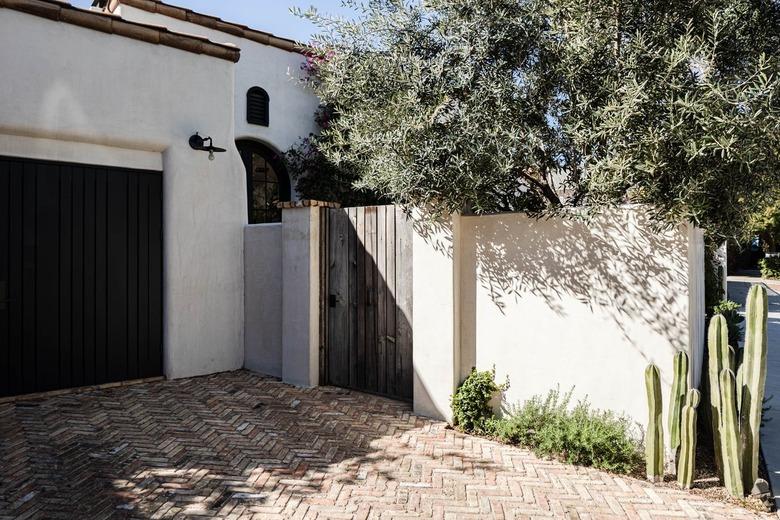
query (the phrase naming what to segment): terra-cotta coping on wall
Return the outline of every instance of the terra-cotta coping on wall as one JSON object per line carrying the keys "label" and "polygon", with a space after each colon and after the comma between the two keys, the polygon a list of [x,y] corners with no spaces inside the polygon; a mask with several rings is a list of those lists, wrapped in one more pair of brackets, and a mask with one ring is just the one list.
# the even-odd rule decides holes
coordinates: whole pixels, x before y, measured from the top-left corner
{"label": "terra-cotta coping on wall", "polygon": [[156,13],[236,36],[291,52],[302,52],[305,47],[293,40],[276,36],[270,33],[254,29],[241,24],[225,21],[217,17],[200,13],[181,7],[167,4],[159,0],[112,0],[109,4],[109,10],[113,12],[116,7],[122,4],[149,12]]}
{"label": "terra-cotta coping on wall", "polygon": [[7,8],[56,21],[67,23],[103,32],[141,41],[170,47],[197,54],[207,55],[236,63],[240,57],[240,50],[232,46],[215,43],[205,38],[172,32],[165,28],[128,21],[113,15],[96,11],[81,9],[58,0],[0,0],[0,8]]}
{"label": "terra-cotta coping on wall", "polygon": [[336,209],[341,207],[339,203],[314,200],[302,200],[298,201],[293,201],[281,202],[277,203],[277,207],[281,209],[303,208],[306,207],[315,207],[332,208]]}

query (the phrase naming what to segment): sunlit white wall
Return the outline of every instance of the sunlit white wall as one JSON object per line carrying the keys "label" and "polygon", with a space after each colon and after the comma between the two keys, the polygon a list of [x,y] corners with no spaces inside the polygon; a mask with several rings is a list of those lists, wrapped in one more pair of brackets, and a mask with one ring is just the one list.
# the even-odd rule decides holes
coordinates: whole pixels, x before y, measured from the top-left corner
{"label": "sunlit white wall", "polygon": [[247,215],[245,171],[234,147],[209,162],[207,154],[190,149],[187,138],[196,131],[212,136],[217,146],[234,142],[234,66],[232,62],[108,34],[7,9],[0,9],[0,100],[0,155],[60,160],[71,162],[163,170],[164,200],[164,345],[166,374],[170,377],[183,377],[241,368],[243,361],[243,228]]}

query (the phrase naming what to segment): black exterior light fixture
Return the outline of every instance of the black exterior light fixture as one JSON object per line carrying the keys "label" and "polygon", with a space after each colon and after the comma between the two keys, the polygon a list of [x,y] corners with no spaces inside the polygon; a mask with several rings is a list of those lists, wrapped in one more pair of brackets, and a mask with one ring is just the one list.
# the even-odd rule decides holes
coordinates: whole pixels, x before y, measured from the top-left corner
{"label": "black exterior light fixture", "polygon": [[213,161],[215,158],[214,153],[226,152],[225,149],[213,146],[213,141],[211,137],[201,137],[197,132],[189,138],[189,144],[193,150],[204,151],[209,152],[209,160]]}

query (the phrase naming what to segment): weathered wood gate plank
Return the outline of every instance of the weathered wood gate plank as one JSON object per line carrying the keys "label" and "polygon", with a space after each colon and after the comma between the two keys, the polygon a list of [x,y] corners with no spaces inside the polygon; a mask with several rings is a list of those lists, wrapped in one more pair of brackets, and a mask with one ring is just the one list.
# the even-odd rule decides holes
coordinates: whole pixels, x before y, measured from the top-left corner
{"label": "weathered wood gate plank", "polygon": [[377,392],[383,394],[387,394],[387,362],[386,358],[387,328],[387,315],[388,311],[386,299],[387,289],[386,273],[387,269],[386,234],[386,206],[381,206],[376,209],[377,220],[376,247],[376,268],[375,272],[376,288],[376,336]]}
{"label": "weathered wood gate plank", "polygon": [[346,210],[337,209],[329,212],[328,222],[329,230],[327,267],[329,280],[328,309],[327,344],[330,348],[325,349],[328,355],[329,377],[332,384],[340,386],[346,386],[350,384],[350,371],[341,367],[349,367],[349,257],[348,230],[350,226],[349,217]]}
{"label": "weathered wood gate plank", "polygon": [[366,303],[365,312],[365,358],[366,390],[372,392],[378,392],[377,383],[377,354],[376,321],[377,317],[376,310],[376,240],[377,236],[376,221],[376,207],[365,207],[365,237],[364,241],[365,249],[365,299]]}
{"label": "weathered wood gate plank", "polygon": [[348,301],[347,303],[349,315],[348,329],[349,339],[349,357],[347,362],[347,366],[342,368],[349,371],[349,387],[354,388],[358,388],[358,332],[357,321],[358,323],[357,302],[358,286],[357,282],[358,265],[357,261],[359,242],[357,232],[358,211],[356,207],[348,209],[349,221],[348,240],[349,244],[348,255],[349,278],[348,283]]}
{"label": "weathered wood gate plank", "polygon": [[412,225],[400,208],[396,208],[396,277],[397,281],[396,294],[397,319],[396,328],[396,379],[400,384],[399,392],[400,398],[411,399],[413,386],[412,339],[413,307],[412,289],[413,275],[412,239],[414,231]]}
{"label": "weathered wood gate plank", "polygon": [[386,311],[386,336],[385,347],[387,394],[392,395],[399,395],[400,383],[395,375],[397,370],[396,355],[397,334],[396,323],[397,308],[396,297],[396,266],[398,259],[396,245],[396,208],[389,205],[386,209],[386,234],[387,262],[385,276],[385,280],[387,288],[385,296],[386,301],[385,305]]}
{"label": "weathered wood gate plank", "polygon": [[365,208],[357,208],[356,223],[356,248],[355,252],[356,264],[356,283],[357,289],[356,302],[357,306],[356,327],[357,340],[356,341],[356,357],[355,366],[357,383],[356,387],[366,389],[365,355],[366,347],[366,305],[365,262],[366,258],[365,245]]}

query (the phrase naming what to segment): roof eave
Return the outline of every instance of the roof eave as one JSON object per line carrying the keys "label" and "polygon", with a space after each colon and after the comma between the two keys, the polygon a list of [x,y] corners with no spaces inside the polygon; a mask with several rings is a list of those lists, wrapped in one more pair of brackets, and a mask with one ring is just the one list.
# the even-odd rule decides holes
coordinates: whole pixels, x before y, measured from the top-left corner
{"label": "roof eave", "polygon": [[160,0],[111,0],[108,7],[112,13],[118,6],[122,4],[149,12],[159,14],[198,25],[207,28],[287,51],[300,54],[306,54],[309,47],[294,40],[276,36],[271,33],[254,29],[241,24],[225,21],[215,16],[199,13],[189,9],[165,3]]}
{"label": "roof eave", "polygon": [[213,42],[203,37],[180,34],[163,27],[153,26],[125,20],[116,16],[98,11],[81,9],[59,0],[0,0],[0,7],[18,11],[55,21],[71,24],[98,31],[141,41],[175,48],[197,54],[206,55],[233,62],[239,62],[241,50],[233,46]]}

